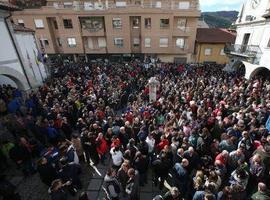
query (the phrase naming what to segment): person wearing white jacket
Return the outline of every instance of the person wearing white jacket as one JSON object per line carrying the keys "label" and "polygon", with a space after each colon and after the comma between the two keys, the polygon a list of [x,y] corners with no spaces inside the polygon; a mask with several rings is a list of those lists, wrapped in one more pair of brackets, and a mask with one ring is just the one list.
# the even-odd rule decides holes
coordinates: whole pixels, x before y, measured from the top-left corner
{"label": "person wearing white jacket", "polygon": [[119,169],[123,161],[123,154],[118,146],[117,147],[113,147],[110,151],[110,153],[112,157],[112,161],[115,168]]}

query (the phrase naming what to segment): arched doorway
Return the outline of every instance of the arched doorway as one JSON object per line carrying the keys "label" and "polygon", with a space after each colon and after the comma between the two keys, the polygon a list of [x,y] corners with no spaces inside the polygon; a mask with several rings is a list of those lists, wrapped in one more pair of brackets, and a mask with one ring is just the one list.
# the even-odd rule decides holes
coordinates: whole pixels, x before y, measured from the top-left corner
{"label": "arched doorway", "polygon": [[251,73],[250,77],[251,79],[262,78],[265,80],[270,80],[270,70],[268,68],[264,67],[260,67],[256,69]]}
{"label": "arched doorway", "polygon": [[233,68],[238,75],[244,76],[246,72],[246,69],[244,63],[240,60],[236,60],[233,64],[233,66],[232,64]]}
{"label": "arched doorway", "polygon": [[15,82],[17,86],[20,90],[25,91],[29,89],[30,87],[28,83],[27,82],[26,78],[23,74],[16,70],[12,68],[4,66],[0,66],[0,75],[1,75],[5,76]]}

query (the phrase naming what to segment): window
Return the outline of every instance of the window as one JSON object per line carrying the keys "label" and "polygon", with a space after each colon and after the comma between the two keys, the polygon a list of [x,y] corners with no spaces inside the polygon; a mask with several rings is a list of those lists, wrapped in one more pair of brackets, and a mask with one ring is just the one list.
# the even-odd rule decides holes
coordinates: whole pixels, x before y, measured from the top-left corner
{"label": "window", "polygon": [[224,49],[223,47],[220,51],[220,55],[223,56],[225,56],[226,55],[224,51]]}
{"label": "window", "polygon": [[84,9],[87,10],[93,10],[94,8],[94,6],[92,2],[84,2]]}
{"label": "window", "polygon": [[177,38],[176,41],[176,47],[183,49],[185,46],[185,39],[183,38]]}
{"label": "window", "polygon": [[156,4],[156,8],[161,8],[161,1],[157,1]]}
{"label": "window", "polygon": [[168,47],[168,45],[169,39],[167,37],[163,37],[161,38],[160,39],[160,47]]}
{"label": "window", "polygon": [[179,9],[189,9],[190,7],[190,2],[179,2]]}
{"label": "window", "polygon": [[62,47],[62,42],[61,38],[57,38],[56,41],[57,39],[57,45],[60,47]]}
{"label": "window", "polygon": [[133,47],[139,47],[140,45],[140,39],[138,38],[134,38],[133,41]]}
{"label": "window", "polygon": [[181,19],[177,19],[177,29],[183,30],[183,32],[186,28],[186,24],[187,20],[184,18],[179,18]]}
{"label": "window", "polygon": [[37,29],[41,29],[44,28],[44,24],[42,19],[34,19],[35,25]]}
{"label": "window", "polygon": [[90,49],[94,49],[93,39],[89,37],[87,40],[87,47]]}
{"label": "window", "polygon": [[73,6],[73,2],[64,2],[64,8],[72,8]]}
{"label": "window", "polygon": [[59,4],[56,2],[54,2],[53,5],[54,8],[58,9],[59,8]]}
{"label": "window", "polygon": [[47,38],[40,38],[39,42],[40,40],[40,44],[41,48],[46,48],[44,47],[49,46],[49,42]]}
{"label": "window", "polygon": [[63,19],[64,27],[67,29],[72,29],[73,27],[72,20],[70,19]]}
{"label": "window", "polygon": [[122,23],[121,18],[113,18],[112,24],[113,22],[113,28],[117,29],[121,29],[122,27]]}
{"label": "window", "polygon": [[54,28],[57,29],[58,29],[58,25],[56,20],[54,18],[53,22]]}
{"label": "window", "polygon": [[151,28],[151,18],[145,18],[145,28]]}
{"label": "window", "polygon": [[67,40],[69,48],[70,47],[76,47],[76,39],[74,38],[68,38]]}
{"label": "window", "polygon": [[99,37],[98,40],[98,44],[99,48],[106,48],[107,44],[106,46],[106,39],[103,37]]}
{"label": "window", "polygon": [[133,28],[137,29],[138,28],[140,27],[140,18],[138,17],[134,17],[132,21],[133,21]]}
{"label": "window", "polygon": [[123,47],[124,46],[124,42],[123,38],[114,38],[114,45],[118,47]]}
{"label": "window", "polygon": [[98,10],[103,10],[104,8],[103,3],[101,2],[95,2],[94,4],[94,8]]}
{"label": "window", "polygon": [[160,27],[163,28],[168,28],[169,26],[169,19],[160,19]]}
{"label": "window", "polygon": [[145,47],[147,48],[151,47],[151,38],[147,37],[149,38],[145,38]]}
{"label": "window", "polygon": [[136,0],[135,3],[135,5],[141,5],[141,3],[142,5],[141,0]]}
{"label": "window", "polygon": [[212,54],[212,49],[210,48],[206,48],[205,51],[205,55],[208,56]]}
{"label": "window", "polygon": [[23,19],[19,19],[17,20],[19,25],[24,26],[24,20]]}
{"label": "window", "polygon": [[117,1],[116,3],[116,7],[126,7],[126,2],[124,1]]}

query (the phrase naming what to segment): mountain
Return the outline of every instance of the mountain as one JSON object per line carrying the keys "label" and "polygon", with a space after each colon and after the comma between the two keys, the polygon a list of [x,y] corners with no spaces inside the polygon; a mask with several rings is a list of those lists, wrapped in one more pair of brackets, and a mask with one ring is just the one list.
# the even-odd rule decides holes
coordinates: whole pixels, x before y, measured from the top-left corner
{"label": "mountain", "polygon": [[219,11],[215,12],[203,12],[201,16],[201,17],[210,27],[211,28],[230,28],[235,21],[236,21],[238,14],[238,12],[236,11]]}

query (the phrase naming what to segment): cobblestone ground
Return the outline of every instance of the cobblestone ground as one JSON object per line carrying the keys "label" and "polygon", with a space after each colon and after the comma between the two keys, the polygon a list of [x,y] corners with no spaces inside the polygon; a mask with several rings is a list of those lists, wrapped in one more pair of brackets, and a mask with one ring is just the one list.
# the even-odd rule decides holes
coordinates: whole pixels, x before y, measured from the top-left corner
{"label": "cobblestone ground", "polygon": [[[43,184],[40,179],[37,173],[31,176],[24,178],[21,172],[15,169],[15,166],[11,165],[10,169],[7,172],[8,178],[11,182],[17,186],[17,189],[21,196],[23,200],[49,200],[50,198],[48,191],[48,187]],[[84,191],[88,193],[89,198],[92,200],[102,200],[106,199],[106,195],[103,188],[103,180],[106,172],[109,166],[110,160],[111,159],[107,159],[104,166],[100,164],[95,167],[90,166],[82,163],[82,171],[81,178],[83,185],[83,189],[79,191],[75,197],[69,196],[68,200],[77,200],[80,193]],[[152,182],[152,173],[149,169],[148,176],[148,184],[140,188],[140,192],[141,200],[151,200],[157,195],[166,191],[160,191]]]}

